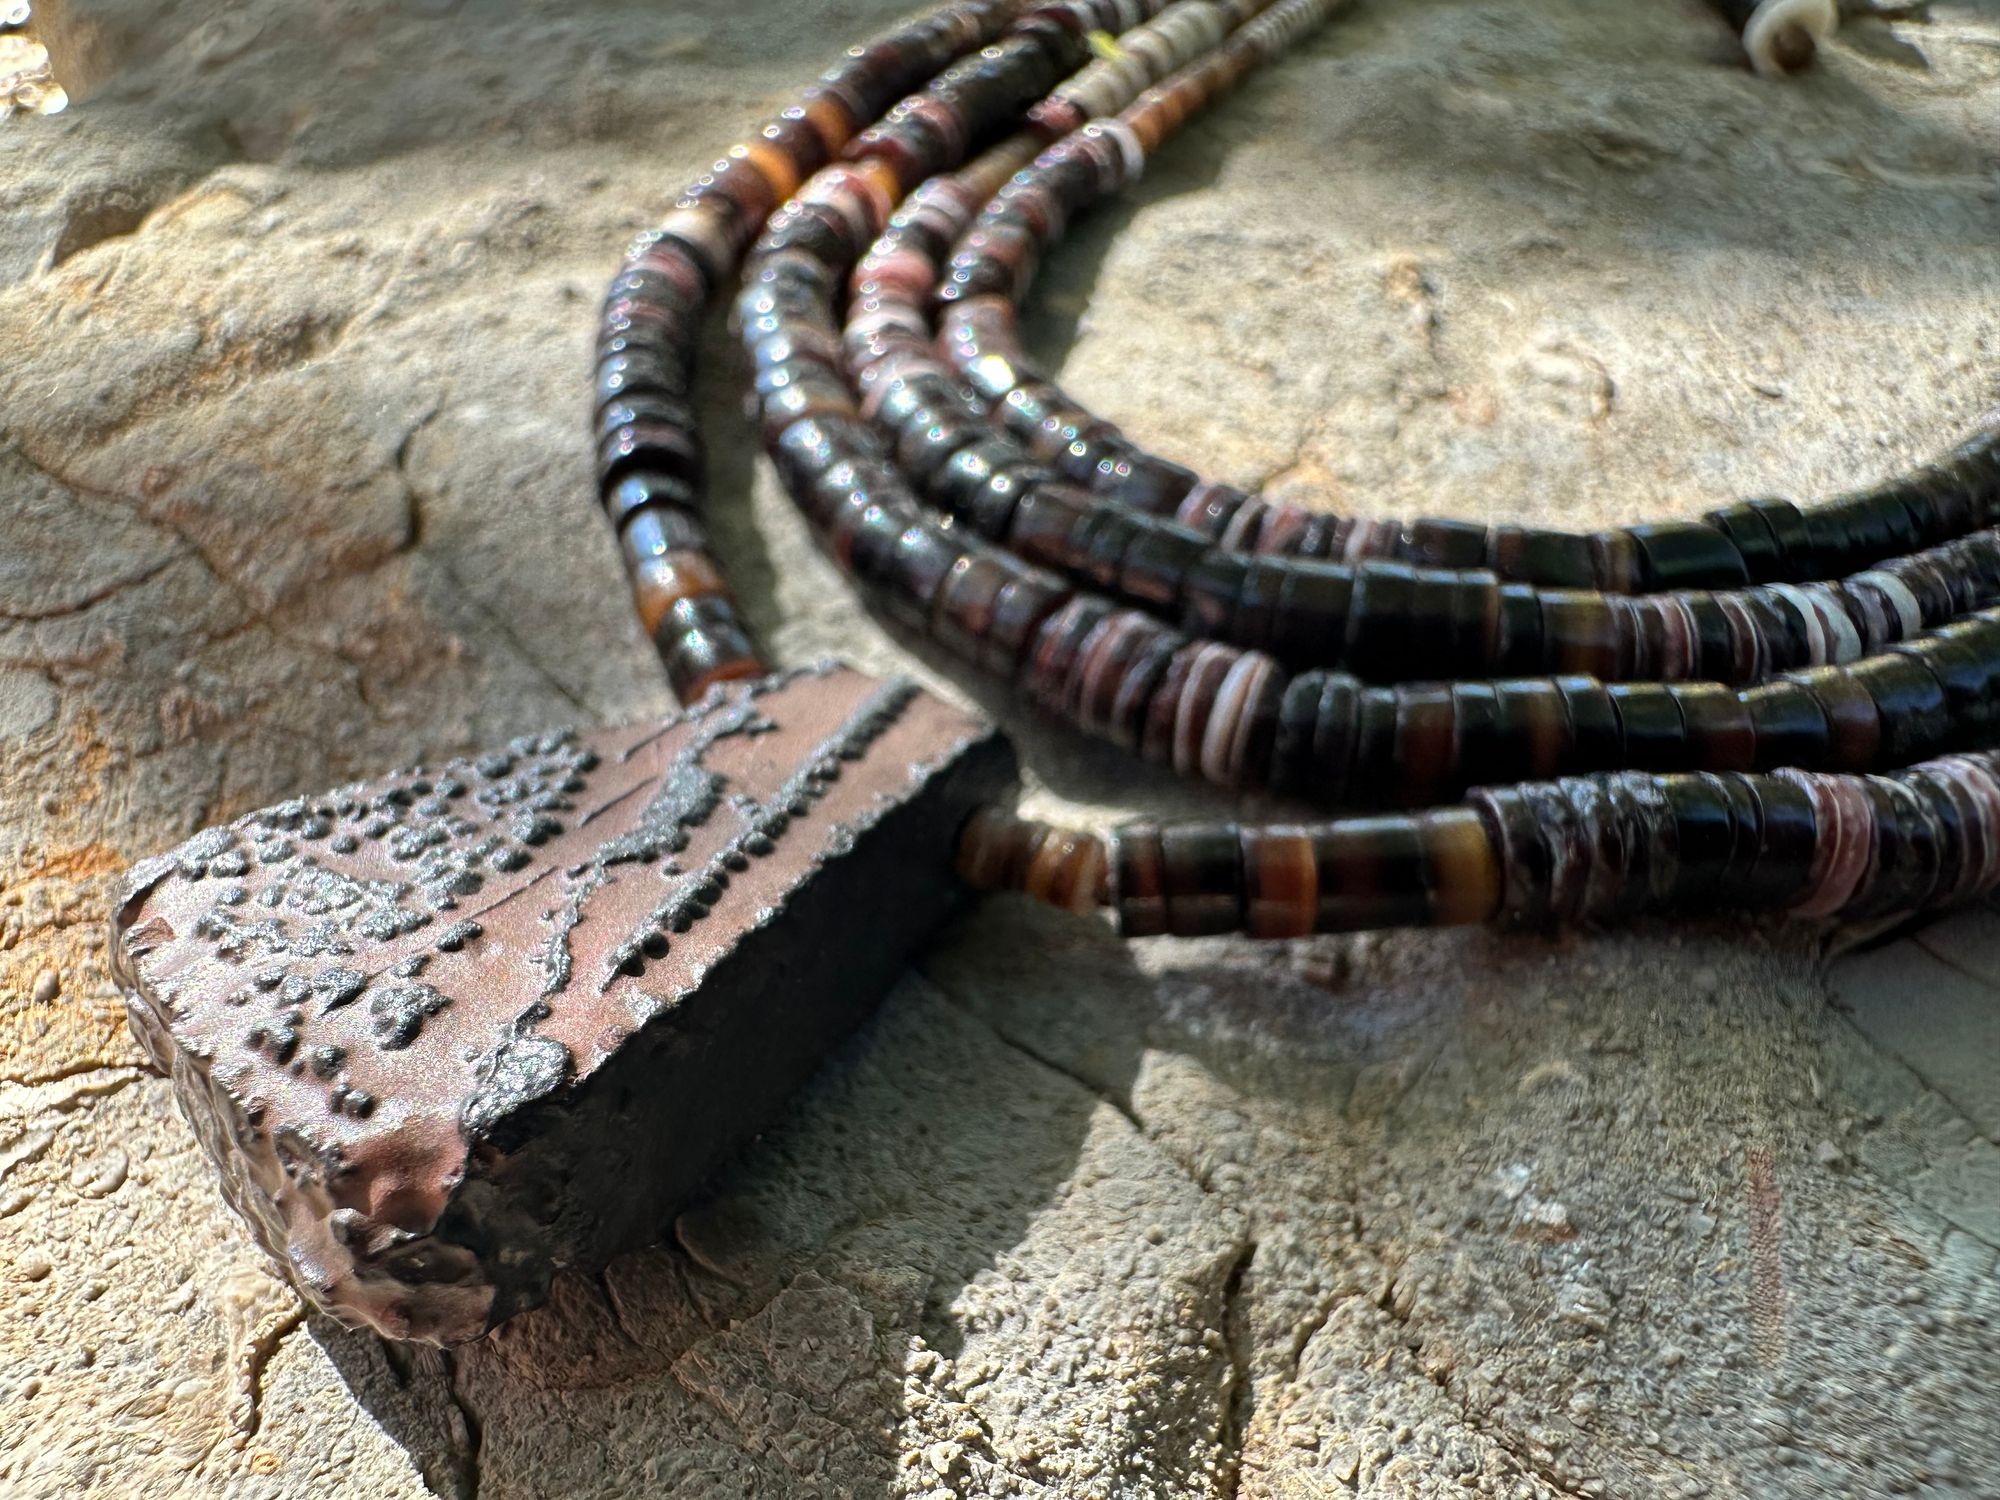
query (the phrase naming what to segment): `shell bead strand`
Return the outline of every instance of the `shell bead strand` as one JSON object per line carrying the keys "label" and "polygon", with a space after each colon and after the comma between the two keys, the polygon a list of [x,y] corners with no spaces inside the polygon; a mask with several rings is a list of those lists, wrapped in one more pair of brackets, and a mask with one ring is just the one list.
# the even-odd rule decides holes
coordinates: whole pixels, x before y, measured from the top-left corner
{"label": "shell bead strand", "polygon": [[[1107,899],[1125,936],[1198,936],[1237,931],[1268,938],[1401,926],[1445,926],[1494,921],[1526,926],[1619,920],[1637,915],[1738,909],[1851,919],[1907,911],[1990,893],[2000,882],[2000,765],[1991,753],[1942,758],[1878,777],[1797,772],[1652,775],[1619,772],[1477,790],[1459,807],[1303,824],[1130,824],[1109,838]],[[1026,889],[1013,867],[989,856],[963,868],[986,889]]]}
{"label": "shell bead strand", "polygon": [[[1824,579],[2000,522],[2000,431],[1980,434],[1935,465],[1807,510],[1777,499],[1742,502],[1691,521],[1655,523],[1583,535],[1508,526],[1486,527],[1428,517],[1411,523],[1336,517],[1261,500],[1215,484],[1138,446],[1043,377],[1021,349],[1015,318],[1037,263],[1073,214],[1136,178],[1065,178],[1066,215],[1038,231],[1017,211],[1021,200],[1045,193],[1065,164],[1057,146],[1000,191],[968,228],[934,285],[942,342],[960,378],[975,391],[997,425],[1027,445],[1034,461],[1118,504],[1176,520],[1229,549],[1355,562],[1376,557],[1440,567],[1487,567],[1507,581],[1631,593]],[[1125,123],[1156,144],[1185,116],[1135,105]]]}
{"label": "shell bead strand", "polygon": [[[779,466],[843,564],[874,588],[891,614],[1010,676],[1045,709],[1182,771],[1230,786],[1269,784],[1323,802],[1407,803],[1456,792],[1508,761],[1544,776],[1633,764],[1649,770],[1744,769],[1776,763],[1759,748],[1751,702],[1713,682],[1604,684],[1603,678],[1687,677],[1707,666],[1723,681],[1756,682],[1779,670],[1898,640],[1908,613],[1884,588],[1915,596],[1886,569],[1841,593],[1827,585],[1721,596],[1660,596],[1643,600],[1508,590],[1386,563],[1309,575],[1262,560],[1243,576],[1276,580],[1192,622],[1244,642],[1246,616],[1264,623],[1247,638],[1292,656],[1275,636],[1305,601],[1287,594],[1287,580],[1322,584],[1321,611],[1378,621],[1373,636],[1396,650],[1362,662],[1377,679],[1411,676],[1412,665],[1464,658],[1453,641],[1486,640],[1492,666],[1572,669],[1557,681],[1501,681],[1488,692],[1323,690],[1314,674],[1290,680],[1269,655],[1186,634],[1034,571],[1070,547],[1071,574],[1129,576],[1130,544],[1063,493],[1010,465],[896,305],[906,257],[918,257],[948,183],[893,225],[852,274],[853,292],[874,316],[844,341],[854,399],[830,391],[810,427],[786,428],[792,410],[765,411],[766,437],[777,429]],[[1911,661],[1809,678],[1773,741],[1807,765],[1874,770],[1878,732],[1863,760],[1837,760],[1863,742],[1813,732],[1831,720],[1820,700],[1861,700],[1923,750],[1950,748]],[[767,273],[800,289],[780,304],[760,290],[746,295],[742,317],[756,362],[765,337],[826,341],[835,333],[830,291],[843,267],[837,255],[809,267],[769,262]],[[909,482],[941,474],[960,491],[959,517],[1005,539],[1000,551],[982,551],[923,515]],[[1924,557],[1891,566],[1932,569],[1925,594],[1941,619],[1984,596],[1950,586],[1977,569],[1939,571]],[[1124,156],[1101,132],[1071,137],[1077,178],[1124,171]],[[1281,733],[1292,703],[1337,705],[1308,735]],[[1171,603],[1172,583],[1158,571],[1126,593]],[[1993,571],[1991,535],[1954,545]],[[1968,632],[1992,654],[1989,621]],[[1064,212],[1058,200],[1034,208],[1043,220]],[[1561,710],[1553,725],[1535,713],[1543,702]]]}
{"label": "shell bead strand", "polygon": [[[1075,214],[1132,183],[1179,128],[1341,7],[1341,0],[1069,0],[1054,4],[951,8],[924,36],[929,83],[830,86],[691,190],[646,260],[614,286],[616,370],[600,371],[600,436],[608,506],[624,532],[643,618],[690,689],[755,664],[695,516],[700,461],[686,414],[693,316],[743,259],[734,323],[750,361],[753,424],[828,554],[899,623],[1003,678],[1048,714],[1192,777],[1384,812],[1324,822],[1137,824],[1105,838],[984,809],[960,836],[959,874],[978,888],[1022,891],[1072,911],[1110,906],[1125,932],[1283,937],[1376,926],[1597,920],[1714,905],[1853,917],[1955,899],[2000,883],[2000,689],[2000,430],[1913,476],[1813,508],[1752,500],[1685,521],[1581,535],[1430,519],[1408,524],[1319,516],[1240,495],[1141,449],[1037,374],[1019,347],[1015,309]],[[632,378],[655,404],[618,406]]]}
{"label": "shell bead strand", "polygon": [[[642,620],[660,650],[672,687],[684,701],[697,697],[712,683],[764,672],[719,571],[707,557],[709,542],[701,517],[702,451],[689,396],[708,296],[725,285],[768,216],[807,178],[850,149],[864,158],[856,179],[867,183],[866,161],[878,159],[890,132],[857,142],[865,124],[915,87],[953,77],[947,65],[1011,32],[1035,46],[1062,30],[1050,6],[1031,11],[1019,0],[956,0],[855,47],[795,102],[689,186],[664,221],[634,242],[608,292],[599,323],[593,426],[600,495],[618,534]],[[941,105],[921,115],[933,122]]]}

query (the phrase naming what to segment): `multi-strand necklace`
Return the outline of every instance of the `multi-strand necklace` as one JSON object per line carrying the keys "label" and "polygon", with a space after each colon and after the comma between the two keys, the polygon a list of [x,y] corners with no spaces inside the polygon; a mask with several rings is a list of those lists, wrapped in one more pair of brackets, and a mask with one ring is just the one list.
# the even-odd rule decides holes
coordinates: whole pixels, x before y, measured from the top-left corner
{"label": "multi-strand necklace", "polygon": [[[1297,935],[1382,926],[1582,918],[1705,905],[1855,916],[1916,908],[1989,888],[2000,876],[1995,763],[1955,752],[1993,743],[2000,688],[2000,444],[1987,435],[1919,472],[1816,506],[1752,499],[1691,520],[1580,534],[1452,521],[1337,517],[1244,494],[1142,448],[1046,379],[1022,351],[1015,318],[1037,262],[1078,212],[1129,185],[1181,124],[1338,7],[1334,0],[952,8],[853,57],[696,184],[615,281],[602,323],[597,414],[602,495],[623,539],[641,612],[683,697],[763,670],[705,548],[689,384],[705,300],[743,267],[736,319],[754,376],[751,406],[766,449],[828,551],[892,616],[1085,732],[1229,789],[1256,785],[1321,804],[1421,808],[1482,788],[1457,807],[1316,823],[1137,825],[1103,839],[984,813],[969,826],[960,865],[974,884],[1114,911],[1125,933]],[[1811,6],[1739,6],[1748,43],[1795,56]],[[987,43],[863,131],[917,68]],[[1125,35],[1053,93],[1051,76],[1086,59],[1092,30]],[[957,171],[969,145],[1023,120],[1026,127]]]}
{"label": "multi-strand necklace", "polygon": [[[859,47],[698,181],[628,254],[603,307],[593,425],[600,493],[682,713],[654,726],[522,737],[500,751],[281,803],[135,870],[114,934],[135,1028],[176,1085],[237,1206],[307,1294],[346,1320],[441,1343],[471,1337],[544,1296],[551,1275],[645,1241],[731,1146],[749,1136],[868,1010],[967,884],[1113,914],[1125,934],[1297,936],[1383,926],[1590,920],[1719,906],[1846,919],[1917,910],[2000,886],[2000,656],[2000,434],[1988,433],[1917,472],[1812,506],[1755,498],[1680,521],[1592,532],[1331,515],[1219,484],[1119,432],[1035,368],[1017,327],[1036,266],[1079,213],[1130,186],[1182,125],[1338,10],[1341,0],[959,0]],[[1012,756],[991,728],[902,680],[880,683],[830,664],[774,673],[755,647],[709,546],[693,389],[703,323],[732,290],[754,429],[825,549],[890,619],[1078,729],[1199,780],[1354,812],[1320,821],[1135,823],[1103,835],[1020,819],[1003,798]],[[1802,67],[1833,14],[1825,0],[1717,0],[1761,71]]]}

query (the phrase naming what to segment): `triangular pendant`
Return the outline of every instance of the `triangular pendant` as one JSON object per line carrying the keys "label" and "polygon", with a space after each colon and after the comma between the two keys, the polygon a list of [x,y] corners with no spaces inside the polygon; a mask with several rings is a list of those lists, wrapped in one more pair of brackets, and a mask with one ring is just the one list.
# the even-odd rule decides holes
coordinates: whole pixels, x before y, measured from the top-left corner
{"label": "triangular pendant", "polygon": [[1013,755],[994,729],[908,683],[828,665],[728,687],[662,723],[520,739],[498,751],[294,800],[207,832],[134,870],[114,926],[114,958],[134,1027],[175,1088],[237,1208],[310,1299],[339,1318],[399,1338],[449,1344],[472,1338],[541,1298],[557,1266],[598,1267],[618,1251],[659,1238],[672,1212],[725,1152],[755,1132],[885,992],[910,952],[959,902],[952,846],[966,815],[1012,783]]}

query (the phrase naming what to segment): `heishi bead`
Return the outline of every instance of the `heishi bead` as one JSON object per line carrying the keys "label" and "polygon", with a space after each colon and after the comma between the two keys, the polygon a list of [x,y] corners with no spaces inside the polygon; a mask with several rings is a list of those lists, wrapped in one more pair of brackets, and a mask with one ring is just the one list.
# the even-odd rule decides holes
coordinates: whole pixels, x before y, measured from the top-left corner
{"label": "heishi bead", "polygon": [[1241,859],[1246,875],[1246,930],[1256,938],[1285,938],[1306,936],[1318,930],[1318,860],[1310,830],[1292,825],[1269,825],[1240,829]]}

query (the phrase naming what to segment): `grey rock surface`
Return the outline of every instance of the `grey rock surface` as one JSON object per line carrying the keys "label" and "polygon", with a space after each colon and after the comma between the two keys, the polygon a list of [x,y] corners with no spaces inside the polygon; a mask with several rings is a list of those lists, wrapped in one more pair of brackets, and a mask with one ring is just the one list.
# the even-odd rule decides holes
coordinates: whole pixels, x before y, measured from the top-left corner
{"label": "grey rock surface", "polygon": [[[647,1250],[453,1358],[381,1345],[306,1317],[228,1216],[163,1081],[140,1068],[101,960],[106,897],[118,869],[214,820],[296,791],[561,722],[642,716],[667,703],[590,499],[579,405],[592,305],[621,243],[723,144],[901,1],[532,4],[517,0],[39,0],[69,112],[0,125],[0,1382],[0,1492],[11,1494],[899,1496],[1855,1496],[2000,1492],[2000,1094],[1990,990],[1991,913],[1963,919],[1923,962],[1899,948],[1828,971],[1813,937],[1720,926],[1543,940],[1467,934],[1281,945],[1135,944],[1013,902],[991,902],[942,942],[773,1130]],[[1596,521],[1861,482],[1942,447],[2000,397],[2000,13],[1979,0],[1937,0],[1914,19],[1854,19],[1808,80],[1760,84],[1703,6],[1522,0],[1371,0],[1176,144],[1130,203],[1091,220],[1049,268],[1033,330],[1074,389],[1167,450],[1333,507]],[[807,540],[716,394],[722,548],[778,654],[940,667],[865,618]],[[1100,821],[1203,799],[1008,712],[1036,776],[1034,808]]]}

